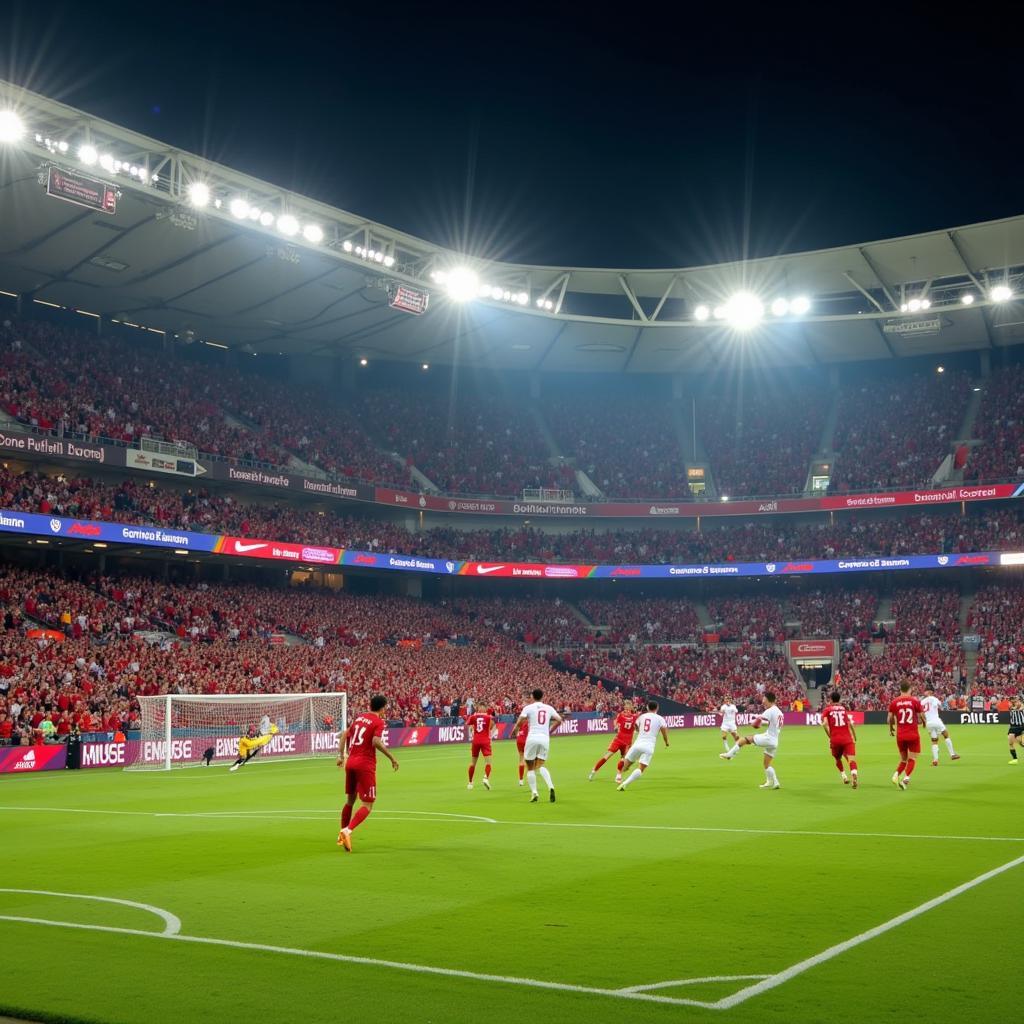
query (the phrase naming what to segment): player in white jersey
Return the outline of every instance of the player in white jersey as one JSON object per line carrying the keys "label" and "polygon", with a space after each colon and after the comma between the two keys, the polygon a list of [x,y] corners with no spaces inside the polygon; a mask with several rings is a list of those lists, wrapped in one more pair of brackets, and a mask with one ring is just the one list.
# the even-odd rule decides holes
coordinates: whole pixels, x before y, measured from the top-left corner
{"label": "player in white jersey", "polygon": [[524,758],[527,769],[526,778],[531,791],[531,802],[538,802],[538,793],[536,777],[538,771],[548,788],[550,802],[556,802],[555,790],[549,771],[545,765],[549,752],[550,731],[562,724],[562,719],[553,707],[542,702],[543,690],[536,689],[531,692],[534,702],[525,706],[510,733],[514,735],[525,721],[529,727],[524,750]]}
{"label": "player in white jersey", "polygon": [[781,789],[780,783],[772,763],[776,755],[783,721],[783,714],[777,706],[774,693],[766,692],[763,699],[764,711],[760,717],[754,721],[755,727],[764,724],[768,726],[764,733],[749,737],[742,737],[726,752],[718,756],[725,760],[731,760],[742,746],[755,745],[762,749],[766,780],[760,787],[764,789]]}
{"label": "player in white jersey", "polygon": [[[622,771],[625,780],[617,787],[619,791],[624,791],[626,787],[639,778],[650,764],[655,751],[656,741],[659,733],[663,739],[665,747],[669,747],[669,741],[666,721],[658,712],[658,703],[650,699],[647,704],[647,712],[638,717],[635,724],[636,737],[625,756]],[[625,775],[635,762],[639,765],[630,774]]]}
{"label": "player in white jersey", "polygon": [[722,719],[721,724],[721,734],[724,748],[727,752],[730,748],[730,735],[734,742],[740,740],[737,725],[737,718],[738,710],[731,697],[727,696],[719,710]]}
{"label": "player in white jersey", "polygon": [[932,766],[937,766],[939,754],[938,740],[940,736],[944,738],[951,760],[959,760],[960,756],[955,750],[951,737],[940,716],[941,703],[936,696],[932,688],[926,688],[924,697],[920,701],[925,713],[925,727],[929,734],[931,740],[932,760]]}

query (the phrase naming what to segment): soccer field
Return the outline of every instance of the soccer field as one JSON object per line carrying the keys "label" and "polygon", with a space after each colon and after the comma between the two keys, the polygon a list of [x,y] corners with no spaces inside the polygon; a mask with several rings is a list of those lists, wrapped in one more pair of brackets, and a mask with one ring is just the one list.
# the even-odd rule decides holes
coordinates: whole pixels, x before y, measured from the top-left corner
{"label": "soccer field", "polygon": [[794,727],[785,733],[777,764],[782,790],[761,792],[760,753],[745,748],[731,763],[720,762],[717,732],[675,732],[645,777],[624,793],[616,792],[611,763],[593,783],[585,779],[608,737],[553,739],[551,766],[559,802],[528,804],[528,790],[516,786],[514,745],[496,745],[493,791],[466,790],[467,747],[398,750],[401,772],[379,765],[377,809],[355,835],[351,856],[335,846],[341,777],[332,760],[253,763],[233,775],[223,767],[156,773],[103,770],[7,777],[0,784],[6,887],[0,889],[0,1009],[35,1018],[151,1024],[256,1016],[265,1021],[322,1022],[371,1018],[391,1022],[601,1021],[882,1022],[919,1014],[931,1024],[1009,1017],[1019,959],[1015,930],[1024,882],[1024,767],[1007,767],[1005,726],[955,729],[961,762],[920,763],[907,793],[889,783],[897,757],[884,726],[860,729],[861,789],[841,786],[820,730]]}

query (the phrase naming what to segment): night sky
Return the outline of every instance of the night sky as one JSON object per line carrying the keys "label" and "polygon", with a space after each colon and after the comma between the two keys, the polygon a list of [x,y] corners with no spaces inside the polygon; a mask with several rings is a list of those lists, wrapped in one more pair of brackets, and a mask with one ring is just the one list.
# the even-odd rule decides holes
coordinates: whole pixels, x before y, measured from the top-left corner
{"label": "night sky", "polygon": [[760,7],[757,15],[731,4],[696,10],[616,4],[610,14],[577,2],[571,15],[518,5],[278,4],[43,4],[9,0],[0,8],[0,76],[149,135],[416,235],[481,256],[537,263],[615,266],[674,266],[852,243],[1018,214],[1022,147],[1016,121],[1021,67],[1012,30],[996,10],[968,10],[940,20],[937,7],[873,18],[868,7]]}

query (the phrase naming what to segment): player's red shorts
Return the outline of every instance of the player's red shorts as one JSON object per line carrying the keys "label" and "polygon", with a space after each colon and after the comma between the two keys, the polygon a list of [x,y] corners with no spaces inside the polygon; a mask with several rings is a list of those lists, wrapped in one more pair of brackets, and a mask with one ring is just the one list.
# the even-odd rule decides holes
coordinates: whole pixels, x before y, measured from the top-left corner
{"label": "player's red shorts", "polygon": [[856,755],[855,743],[851,741],[843,741],[830,744],[832,758],[837,760],[842,757],[852,758]]}
{"label": "player's red shorts", "polygon": [[620,753],[624,755],[630,748],[631,744],[631,740],[624,740],[618,737],[616,737],[612,742],[608,749],[610,753]]}
{"label": "player's red shorts", "polygon": [[492,757],[492,748],[489,742],[486,745],[482,744],[478,744],[474,742],[471,746],[471,755],[474,759],[481,755],[485,757]]}
{"label": "player's red shorts", "polygon": [[356,796],[364,803],[372,803],[376,796],[376,774],[375,767],[345,767],[345,791],[347,796]]}
{"label": "player's red shorts", "polygon": [[916,733],[912,735],[901,735],[897,734],[897,746],[902,756],[905,753],[912,753],[917,754],[921,753],[920,735]]}

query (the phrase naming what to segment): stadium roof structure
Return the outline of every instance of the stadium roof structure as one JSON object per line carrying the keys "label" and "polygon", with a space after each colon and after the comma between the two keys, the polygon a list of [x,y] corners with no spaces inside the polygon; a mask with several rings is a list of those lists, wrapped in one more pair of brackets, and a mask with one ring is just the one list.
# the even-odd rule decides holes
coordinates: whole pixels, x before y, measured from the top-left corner
{"label": "stadium roof structure", "polygon": [[[1024,217],[827,250],[700,267],[660,269],[612,269],[534,266],[476,260],[187,153],[8,83],[0,82],[0,112],[13,110],[24,133],[0,143],[0,289],[47,303],[253,352],[311,354],[542,371],[694,373],[716,366],[737,336],[731,326],[714,316],[737,290],[756,294],[764,305],[764,320],[744,337],[744,348],[760,366],[790,366],[943,354],[1024,343],[1024,307],[1017,300],[1024,284]],[[116,213],[62,201],[46,194],[50,166],[115,188]],[[457,305],[435,278],[466,263],[476,271],[474,300]],[[430,296],[429,309],[422,317],[396,310],[388,302],[400,285]],[[774,298],[809,297],[812,307],[804,315],[771,315]],[[1014,298],[994,302],[991,290],[1002,284]]]}

